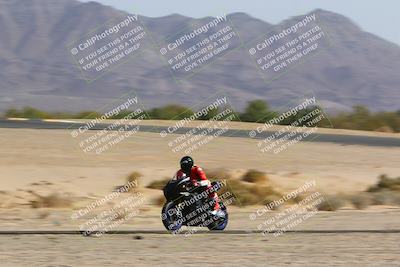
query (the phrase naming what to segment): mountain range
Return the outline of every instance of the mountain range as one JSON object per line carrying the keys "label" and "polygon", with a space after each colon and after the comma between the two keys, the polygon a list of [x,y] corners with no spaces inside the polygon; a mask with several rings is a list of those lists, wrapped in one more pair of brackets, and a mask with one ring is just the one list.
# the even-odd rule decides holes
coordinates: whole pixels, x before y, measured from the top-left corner
{"label": "mountain range", "polygon": [[[94,81],[89,83],[84,80],[68,49],[68,44],[84,36],[93,29],[116,17],[126,15],[125,12],[94,2],[83,3],[73,0],[0,0],[0,112],[12,107],[30,106],[51,111],[68,111],[97,110],[122,95],[134,90],[145,107],[149,108],[173,103],[191,107],[216,92],[224,92],[229,98],[235,109],[242,110],[248,101],[255,99],[263,99],[273,106],[280,106],[292,99],[300,97],[307,91],[313,91],[322,106],[329,111],[349,110],[353,105],[362,104],[373,110],[400,110],[400,46],[364,31],[349,19],[339,14],[318,9],[309,13],[315,13],[328,32],[333,44],[317,55],[306,60],[275,80],[268,82],[264,80],[246,51],[238,49],[217,60],[188,79],[178,82],[172,77],[171,72],[154,47],[147,48],[140,54],[113,69]],[[155,39],[162,39],[188,28],[193,28],[207,22],[211,18],[191,18],[176,14],[163,17],[153,18],[138,15],[140,20]],[[296,23],[302,16],[289,18],[278,25],[273,25],[243,13],[235,13],[227,15],[243,41],[247,42],[282,26]]]}

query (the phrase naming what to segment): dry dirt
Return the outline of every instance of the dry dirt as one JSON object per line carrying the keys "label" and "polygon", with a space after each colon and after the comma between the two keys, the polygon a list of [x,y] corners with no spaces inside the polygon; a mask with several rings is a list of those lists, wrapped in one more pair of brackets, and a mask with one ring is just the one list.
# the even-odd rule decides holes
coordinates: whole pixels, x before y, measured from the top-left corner
{"label": "dry dirt", "polygon": [[[286,233],[281,236],[273,238],[255,234],[240,235],[228,234],[196,234],[186,238],[178,237],[167,234],[107,235],[98,238],[75,235],[0,235],[0,266],[214,266],[400,266],[399,247],[400,233],[329,233],[322,234]],[[117,186],[125,183],[126,176],[133,171],[143,172],[142,184],[172,176],[178,167],[177,162],[182,155],[172,152],[166,143],[174,136],[163,139],[154,133],[139,133],[99,155],[85,154],[67,130],[0,129],[0,173],[0,230],[63,230],[76,230],[85,219],[71,220],[72,210],[110,193]],[[261,153],[257,149],[256,141],[242,138],[218,138],[193,154],[198,164],[208,169],[227,168],[237,177],[249,169],[256,169],[267,172],[273,186],[282,191],[289,191],[310,180],[316,180],[317,190],[326,193],[347,193],[364,190],[376,181],[379,174],[399,177],[400,169],[398,162],[400,152],[399,148],[354,146],[325,143],[299,143],[279,155]],[[400,229],[400,210],[392,207],[374,206],[364,211],[356,211],[348,206],[337,212],[321,212],[298,226],[294,230],[381,230]],[[153,205],[144,205],[138,216],[121,225],[119,229],[163,229],[159,216],[160,208]],[[31,209],[30,202],[35,198],[33,193],[46,195],[56,192],[74,200],[73,206],[60,209]],[[249,221],[249,215],[261,207],[248,207],[244,209],[229,206],[230,222],[227,230],[238,229],[255,229],[262,218],[257,221]],[[151,200],[161,194],[156,190],[143,190],[144,195]]]}
{"label": "dry dirt", "polygon": [[143,239],[137,239],[136,235],[110,235],[99,238],[87,238],[79,236],[54,236],[50,235],[36,236],[0,236],[0,253],[3,267],[26,266],[50,267],[57,266],[174,266],[361,266],[389,267],[399,266],[400,234],[361,234],[340,235],[334,234],[286,234],[281,237],[270,240],[258,235],[196,235],[187,239],[180,239],[167,235],[142,235]]}

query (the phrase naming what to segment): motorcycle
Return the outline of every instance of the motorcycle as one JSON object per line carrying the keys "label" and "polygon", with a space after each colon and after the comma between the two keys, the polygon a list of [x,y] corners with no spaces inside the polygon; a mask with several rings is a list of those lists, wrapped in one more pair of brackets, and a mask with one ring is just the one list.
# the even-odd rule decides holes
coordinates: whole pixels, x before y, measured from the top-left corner
{"label": "motorcycle", "polygon": [[212,214],[212,207],[214,207],[214,200],[207,198],[208,194],[212,192],[216,192],[222,188],[222,184],[219,182],[211,182],[211,188],[207,188],[207,186],[199,186],[193,187],[189,177],[179,180],[170,180],[165,186],[163,190],[166,201],[162,209],[161,217],[164,225],[167,230],[173,233],[178,233],[182,226],[187,226],[206,227],[210,230],[220,231],[225,229],[228,223],[228,212],[226,207],[222,201],[219,201],[220,209],[216,214]]}

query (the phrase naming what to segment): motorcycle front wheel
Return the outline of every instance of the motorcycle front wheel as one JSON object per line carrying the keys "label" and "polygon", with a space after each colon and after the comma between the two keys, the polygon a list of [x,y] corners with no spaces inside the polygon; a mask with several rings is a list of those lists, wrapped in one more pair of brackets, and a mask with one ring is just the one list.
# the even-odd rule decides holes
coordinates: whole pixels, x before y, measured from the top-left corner
{"label": "motorcycle front wheel", "polygon": [[228,212],[226,206],[221,202],[219,202],[221,209],[225,214],[225,216],[224,218],[212,223],[207,225],[208,229],[214,231],[221,231],[225,229],[228,223]]}
{"label": "motorcycle front wheel", "polygon": [[182,214],[176,207],[174,202],[170,201],[170,202],[165,203],[162,209],[161,216],[163,224],[166,229],[171,232],[176,232],[182,227],[183,223],[183,218]]}

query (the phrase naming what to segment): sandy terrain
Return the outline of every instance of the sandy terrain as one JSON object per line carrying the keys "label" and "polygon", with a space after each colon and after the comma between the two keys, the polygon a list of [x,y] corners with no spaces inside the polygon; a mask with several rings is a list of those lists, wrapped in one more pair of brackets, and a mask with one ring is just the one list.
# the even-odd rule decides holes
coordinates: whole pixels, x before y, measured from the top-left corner
{"label": "sandy terrain", "polygon": [[38,236],[0,236],[0,255],[2,255],[2,266],[6,267],[17,266],[116,266],[364,266],[400,266],[399,245],[400,234],[365,234],[359,233],[342,235],[330,234],[287,234],[279,238],[270,240],[258,235],[197,235],[187,239],[181,239],[168,235],[142,235],[143,239],[137,240],[134,235],[110,235],[100,238],[87,238],[79,236],[54,236],[50,235]]}
{"label": "sandy terrain", "polygon": [[[243,235],[198,233],[187,238],[163,234],[138,234],[140,239],[135,235],[105,235],[99,238],[74,235],[0,235],[0,266],[178,266],[278,266],[400,266],[399,245],[400,233],[356,233],[334,234],[286,233],[278,238],[264,237],[260,233]],[[84,153],[67,130],[0,129],[0,172],[0,230],[76,230],[89,218],[71,219],[73,211],[112,192],[115,186],[124,184],[127,175],[133,171],[140,171],[143,175],[142,184],[172,176],[178,166],[177,162],[182,155],[171,151],[167,143],[177,136],[160,138],[159,134],[139,133],[99,155]],[[257,141],[241,138],[218,138],[193,153],[199,165],[209,169],[223,168],[230,169],[236,178],[250,168],[267,172],[273,186],[281,191],[289,191],[310,180],[316,180],[317,190],[326,193],[363,191],[377,180],[378,175],[399,176],[400,168],[398,161],[400,154],[399,148],[354,146],[325,143],[299,143],[277,155],[258,152]],[[392,207],[373,206],[363,211],[357,211],[348,206],[337,212],[320,212],[298,226],[293,230],[399,230],[400,209]],[[160,218],[160,208],[151,201],[162,193],[158,190],[140,189],[148,201],[141,207],[138,215],[117,228],[124,230],[163,230]],[[264,218],[253,221],[248,217],[260,207],[229,207],[230,221],[227,230],[241,229],[254,231]],[[32,192],[42,195],[60,193],[74,200],[73,206],[62,209],[32,209],[29,202],[35,199]]]}
{"label": "sandy terrain", "polygon": [[[154,133],[138,133],[99,155],[93,154],[86,154],[80,149],[77,141],[72,138],[69,131],[57,130],[0,129],[0,142],[2,146],[0,153],[1,189],[13,195],[17,190],[59,190],[79,196],[101,196],[111,191],[113,187],[124,183],[127,174],[133,171],[140,171],[144,175],[143,184],[166,177],[172,177],[178,166],[178,162],[182,154],[172,152],[167,144],[174,136],[169,136],[163,139]],[[280,154],[262,153],[257,149],[257,141],[241,138],[220,137],[195,151],[193,155],[198,164],[206,169],[229,168],[236,177],[245,171],[252,168],[266,172],[274,185],[283,190],[294,189],[305,181],[315,179],[319,188],[323,191],[337,192],[362,191],[375,182],[379,174],[387,174],[391,176],[398,176],[400,169],[398,162],[400,152],[399,148],[357,146],[322,143],[303,142],[296,144]]]}
{"label": "sandy terrain", "polygon": [[[280,236],[264,236],[260,233],[248,234],[231,234],[228,229],[255,229],[258,222],[251,222],[247,216],[257,208],[255,206],[242,209],[230,207],[231,220],[226,232],[221,234],[197,233],[187,236],[182,235],[176,236],[168,234],[145,234],[103,235],[99,237],[84,237],[80,235],[0,235],[0,253],[2,261],[1,266],[73,266],[176,266],[246,266],[399,266],[400,258],[398,253],[400,233],[354,233],[285,233]],[[342,210],[338,212],[321,212],[299,226],[294,230],[326,230],[330,231],[351,230],[386,230],[397,229],[400,218],[400,209],[379,209],[364,211]],[[8,210],[2,212],[2,230],[28,229],[35,230],[78,230],[78,225],[68,218],[72,211],[48,210]],[[162,228],[159,216],[159,208],[151,208],[122,226],[121,230],[158,230]],[[45,212],[49,214],[45,217],[41,216]],[[277,212],[271,212],[271,216]]]}
{"label": "sandy terrain", "polygon": [[[400,230],[399,226],[400,218],[400,209],[394,207],[374,206],[366,210],[356,210],[344,207],[341,211],[331,212],[321,211],[312,217],[304,221],[291,230],[321,230],[325,231],[340,230]],[[80,226],[100,212],[94,212],[90,215],[76,220],[71,219],[72,210],[68,209],[43,209],[11,209],[1,210],[0,231],[29,230],[74,230],[78,231]],[[137,216],[133,217],[117,227],[115,230],[164,230],[160,217],[161,211],[161,207],[155,206],[145,206]],[[257,226],[267,219],[273,217],[279,211],[271,211],[265,216],[259,217],[255,220],[250,220],[249,215],[261,207],[250,206],[245,208],[240,208],[233,206],[228,207],[230,218],[227,230],[257,230]]]}

